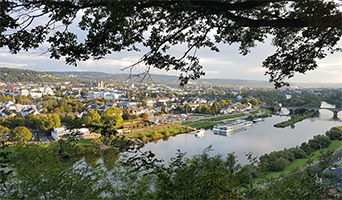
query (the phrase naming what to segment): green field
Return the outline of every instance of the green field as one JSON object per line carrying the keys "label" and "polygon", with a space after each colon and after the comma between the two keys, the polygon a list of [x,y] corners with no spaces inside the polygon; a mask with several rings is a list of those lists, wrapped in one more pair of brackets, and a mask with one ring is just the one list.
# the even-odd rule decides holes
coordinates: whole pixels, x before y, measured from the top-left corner
{"label": "green field", "polygon": [[230,115],[215,117],[209,119],[213,120],[217,120],[216,121],[228,119],[231,119],[245,116],[245,114],[233,114],[235,115]]}
{"label": "green field", "polygon": [[259,112],[260,111],[257,110],[249,112],[251,114],[255,115],[259,113]]}
{"label": "green field", "polygon": [[189,126],[193,128],[200,129],[200,128],[209,129],[218,124],[220,123],[216,122],[194,122],[192,123],[187,123],[187,126]]}
{"label": "green field", "polygon": [[95,145],[91,143],[92,139],[81,139],[83,140],[78,140],[76,143],[81,145],[85,147],[97,147]]}
{"label": "green field", "polygon": [[323,154],[329,151],[334,151],[341,147],[342,146],[342,142],[337,140],[333,140],[329,146],[330,147],[323,148],[321,153],[321,150],[318,150],[314,152],[309,156],[307,158],[301,159],[297,159],[288,166],[287,169],[279,172],[269,172],[264,176],[260,179],[260,178],[257,179],[257,183],[258,182],[265,179],[266,178],[278,178],[281,174],[290,172],[291,171],[305,166],[310,162],[314,162],[318,160],[321,154]]}

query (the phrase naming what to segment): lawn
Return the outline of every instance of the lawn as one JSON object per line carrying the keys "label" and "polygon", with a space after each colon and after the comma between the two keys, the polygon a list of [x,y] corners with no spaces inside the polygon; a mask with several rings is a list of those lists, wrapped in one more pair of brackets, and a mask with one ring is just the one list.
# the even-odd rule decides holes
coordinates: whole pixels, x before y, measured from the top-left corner
{"label": "lawn", "polygon": [[253,111],[252,111],[249,113],[255,115],[259,113],[259,111],[257,110]]}
{"label": "lawn", "polygon": [[191,123],[188,123],[187,126],[189,126],[193,128],[199,129],[202,128],[209,129],[216,125],[217,124],[219,123],[216,122],[195,122]]}
{"label": "lawn", "polygon": [[328,151],[334,151],[341,147],[342,146],[342,142],[341,142],[337,140],[333,140],[329,146],[330,147],[324,148],[321,150],[323,151],[319,150],[316,151],[306,158],[302,159],[297,159],[288,166],[287,169],[284,170],[279,172],[268,172],[265,176],[260,179],[259,178],[256,180],[260,181],[261,179],[270,178],[278,178],[281,174],[290,172],[290,171],[303,167],[310,161],[312,162],[317,161],[321,153],[324,153]]}
{"label": "lawn", "polygon": [[83,140],[78,140],[76,143],[81,145],[85,147],[96,147],[92,142],[91,144],[92,139],[81,139]]}
{"label": "lawn", "polygon": [[245,114],[233,114],[235,115],[230,115],[215,117],[209,119],[214,120],[219,121],[217,120],[231,119],[245,116]]}

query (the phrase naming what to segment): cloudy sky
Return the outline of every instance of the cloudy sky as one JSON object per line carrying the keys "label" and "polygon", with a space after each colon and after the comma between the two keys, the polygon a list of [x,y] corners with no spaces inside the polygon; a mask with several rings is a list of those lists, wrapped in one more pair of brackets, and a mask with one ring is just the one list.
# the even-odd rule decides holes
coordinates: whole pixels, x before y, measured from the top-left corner
{"label": "cloudy sky", "polygon": [[[263,59],[272,54],[276,50],[270,44],[270,38],[264,43],[260,44],[255,48],[251,49],[251,53],[246,56],[240,55],[238,51],[238,45],[218,45],[220,52],[212,52],[206,49],[201,49],[196,53],[200,58],[200,62],[204,68],[206,74],[203,78],[239,79],[256,80],[263,80],[268,81],[269,77],[264,75],[266,69],[261,67]],[[51,60],[48,54],[43,53],[46,48],[45,47],[27,52],[22,52],[16,55],[10,54],[7,48],[0,48],[0,67],[5,67],[27,69],[39,71],[91,71],[104,72],[112,74],[120,73],[129,74],[129,70],[122,71],[122,69],[136,62],[147,50],[143,50],[139,53],[133,52],[126,52],[116,53],[109,55],[104,59],[100,60],[90,60],[83,62],[79,62],[77,67],[66,65],[64,59],[58,60]],[[308,72],[304,75],[300,74],[296,74],[296,76],[288,81],[298,83],[311,82],[334,83],[342,83],[342,53],[335,53],[322,60],[318,61],[319,66],[315,71]],[[166,72],[164,70],[152,69],[150,73],[157,74],[179,75],[179,72],[172,71]],[[140,66],[135,69],[134,73],[141,72],[145,66]],[[180,47],[176,47],[174,51],[181,50],[185,48]],[[340,41],[337,47],[342,47],[342,41]]]}
{"label": "cloudy sky", "polygon": [[[256,80],[263,80],[267,81],[269,77],[264,75],[266,69],[261,67],[263,61],[267,56],[272,54],[274,50],[270,44],[259,44],[256,48],[252,49],[252,52],[246,56],[240,55],[235,45],[231,46],[227,45],[219,45],[220,49],[218,53],[204,49],[198,50],[198,55],[206,73],[203,78],[239,79]],[[138,60],[143,54],[143,52],[137,53],[127,52],[115,53],[102,60],[89,60],[84,62],[80,62],[77,67],[66,65],[64,60],[51,60],[48,54],[43,54],[43,49],[33,50],[29,52],[25,52],[14,55],[10,54],[5,47],[0,50],[0,66],[5,67],[27,69],[39,71],[93,71],[104,72],[113,74],[120,73],[128,74],[129,70],[121,71],[123,68],[128,66]],[[342,83],[342,53],[336,53],[318,62],[319,66],[315,71],[308,72],[304,75],[298,74],[289,82],[313,82]],[[179,75],[179,73],[174,71],[165,72],[164,70],[153,69],[150,73],[161,74]],[[143,66],[135,68],[135,72],[142,72]],[[338,45],[342,47],[342,41]]]}

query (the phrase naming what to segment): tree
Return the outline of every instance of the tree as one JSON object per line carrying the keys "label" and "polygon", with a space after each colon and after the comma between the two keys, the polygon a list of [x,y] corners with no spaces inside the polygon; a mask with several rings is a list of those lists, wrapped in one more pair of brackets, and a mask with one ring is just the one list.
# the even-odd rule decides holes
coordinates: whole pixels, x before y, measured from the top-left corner
{"label": "tree", "polygon": [[[8,138],[6,138],[8,137],[3,135],[6,133],[8,133],[6,134],[10,133],[10,129],[6,127],[0,125],[0,141],[7,141]],[[0,146],[1,148],[1,143]]]}
{"label": "tree", "polygon": [[254,106],[257,106],[259,103],[260,102],[256,99],[250,99],[249,102],[250,103]]}
{"label": "tree", "polygon": [[15,129],[11,131],[9,136],[12,141],[15,141],[19,143],[25,143],[32,138],[32,134],[31,133],[26,127],[20,126],[15,128],[13,128]]}
{"label": "tree", "polygon": [[190,110],[191,112],[191,108],[190,104],[186,103],[185,103],[183,107],[183,112],[188,113]]}
{"label": "tree", "polygon": [[126,108],[124,108],[122,114],[123,121],[124,120],[129,120],[131,116]]}
{"label": "tree", "polygon": [[49,114],[42,119],[42,123],[40,129],[43,131],[50,131],[51,129],[60,127],[61,125],[60,119],[58,115],[54,114]]}
{"label": "tree", "polygon": [[103,143],[99,138],[95,138],[93,139],[92,139],[91,143],[95,145],[97,147],[99,147],[104,144]]}
{"label": "tree", "polygon": [[86,126],[86,127],[90,127],[90,130],[93,131],[94,131],[94,127],[93,129],[92,126],[100,126],[101,124],[101,117],[95,109],[94,111],[87,113],[86,117],[84,118],[84,122]]}
{"label": "tree", "polygon": [[109,123],[113,125],[113,128],[119,128],[123,123],[123,119],[121,115],[121,109],[116,107],[111,107],[102,113],[101,120],[103,124],[109,124]]}
{"label": "tree", "polygon": [[10,129],[6,127],[0,125],[0,136],[1,136],[6,133],[10,133]]}
{"label": "tree", "polygon": [[142,121],[149,121],[149,116],[145,113],[141,113],[139,117],[140,117]]}
{"label": "tree", "polygon": [[[287,84],[284,79],[293,77],[296,72],[304,73],[317,67],[316,60],[325,58],[327,54],[342,50],[336,47],[342,33],[341,20],[341,12],[338,4],[331,1],[318,0],[314,1],[304,0],[276,1],[272,0],[254,1],[191,1],[62,1],[48,1],[44,0],[30,1],[19,0],[17,1],[2,1],[0,15],[2,19],[0,33],[0,47],[8,47],[11,53],[16,53],[49,44],[48,50],[51,58],[59,59],[63,56],[68,64],[77,65],[77,61],[84,61],[90,59],[101,59],[114,52],[129,51],[139,51],[141,46],[149,49],[139,60],[127,68],[133,68],[141,63],[145,63],[146,69],[145,76],[152,67],[160,69],[180,71],[181,84],[186,84],[189,79],[197,79],[205,74],[196,53],[199,48],[208,48],[213,51],[219,52],[216,42],[229,44],[238,43],[240,54],[245,55],[259,42],[264,42],[266,37],[273,36],[272,45],[276,47],[275,53],[267,58],[262,65],[267,69],[266,74],[270,76],[270,81],[274,81],[276,88]],[[173,47],[186,44],[183,54],[178,56],[172,55]],[[72,32],[68,27],[74,23],[78,23],[80,33]],[[45,17],[49,19],[45,24],[34,25],[36,20]],[[82,18],[76,18],[81,12]],[[86,36],[83,41],[79,38]],[[62,24],[66,28],[60,28]]]}

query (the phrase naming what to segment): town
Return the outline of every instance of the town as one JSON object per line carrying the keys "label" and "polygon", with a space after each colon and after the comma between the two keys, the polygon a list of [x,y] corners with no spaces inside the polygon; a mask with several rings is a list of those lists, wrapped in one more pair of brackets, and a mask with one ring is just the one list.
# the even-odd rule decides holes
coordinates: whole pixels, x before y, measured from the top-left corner
{"label": "town", "polygon": [[[94,173],[99,160],[103,159],[105,168],[110,171],[117,166],[121,158],[125,164],[134,156],[125,161],[125,157],[120,155],[129,152],[128,148],[137,148],[150,142],[167,141],[171,145],[175,143],[167,139],[172,136],[181,137],[189,133],[198,138],[214,137],[205,135],[207,129],[218,135],[229,137],[231,133],[225,124],[244,130],[252,126],[253,122],[267,124],[270,114],[282,116],[281,108],[288,109],[289,120],[272,125],[276,127],[294,126],[294,124],[307,118],[319,115],[322,102],[334,104],[339,113],[341,109],[341,101],[342,93],[340,89],[291,87],[276,90],[271,87],[233,86],[189,84],[185,87],[160,83],[126,82],[112,82],[105,79],[95,81],[67,80],[42,83],[1,81],[0,86],[0,133],[2,148],[9,148],[13,156],[35,155],[37,151],[52,151],[62,161],[68,159],[67,163],[76,163],[83,160],[88,165],[93,167],[90,173]],[[257,166],[249,164],[245,166],[250,178],[242,180],[250,182],[266,177],[261,173],[286,172],[286,169],[297,165],[296,160],[304,159],[308,160],[322,148],[335,149],[339,147],[339,138],[342,132],[339,127],[334,127],[327,131],[327,136],[317,136],[302,145],[262,155]],[[16,165],[21,174],[26,174],[25,169],[29,166],[37,164],[36,158],[27,160],[20,158],[21,164]],[[55,75],[43,75],[53,79],[64,79]],[[331,113],[331,118],[336,117],[339,121],[337,113]],[[333,190],[329,194],[340,195],[337,191]],[[75,80],[77,75],[67,75]],[[144,155],[137,160],[145,160]],[[48,159],[52,156],[45,156],[44,159]],[[340,167],[332,172],[337,173]],[[147,161],[154,165],[154,161]],[[49,155],[44,152],[40,155]],[[236,136],[243,135],[239,132]]]}
{"label": "town", "polygon": [[[24,118],[29,119],[42,119],[44,122],[44,116],[56,116],[54,123],[45,122],[51,126],[44,125],[44,123],[32,123],[36,126],[28,126],[32,135],[34,141],[39,132],[39,140],[45,142],[52,140],[57,140],[61,138],[63,134],[71,132],[66,130],[66,126],[80,129],[85,138],[98,137],[100,134],[91,134],[88,128],[88,125],[84,120],[89,113],[96,111],[101,114],[110,108],[115,107],[120,108],[122,117],[125,122],[118,131],[125,132],[129,131],[129,127],[136,124],[129,124],[129,121],[140,121],[148,120],[151,124],[183,122],[192,119],[191,114],[195,112],[205,115],[225,115],[240,112],[249,111],[260,103],[252,96],[248,96],[248,100],[241,97],[242,88],[228,88],[224,90],[221,88],[174,88],[166,85],[158,84],[131,84],[121,85],[100,81],[89,85],[81,84],[74,84],[70,82],[42,84],[4,83],[0,83],[0,98],[1,102],[0,109],[0,115],[3,119],[1,124],[6,124],[5,120],[13,122],[6,122],[13,128],[19,125],[18,122]],[[37,124],[42,124],[38,128]],[[42,116],[41,118],[33,116]]]}
{"label": "town", "polygon": [[[118,108],[122,120],[116,127],[118,134],[128,133],[139,125],[140,128],[161,123],[182,123],[196,120],[199,116],[230,115],[234,113],[245,113],[265,107],[279,106],[279,102],[286,106],[319,107],[320,100],[329,100],[338,106],[342,103],[333,100],[340,99],[335,89],[309,88],[287,88],[280,90],[275,90],[271,88],[233,87],[205,85],[199,86],[190,84],[186,87],[172,86],[159,83],[150,84],[137,82],[133,83],[129,82],[119,83],[99,81],[95,82],[79,81],[59,81],[47,83],[36,83],[4,82],[0,83],[0,108],[1,124],[6,127],[1,133],[8,137],[10,129],[20,126],[27,127],[32,135],[26,139],[35,141],[48,142],[52,140],[58,140],[67,134],[77,131],[81,133],[80,138],[97,138],[102,135],[92,127],[95,123],[93,119],[95,114],[101,119],[101,114],[110,108]],[[303,95],[310,95],[300,101],[293,98],[290,104],[286,102],[286,96]],[[68,74],[68,78],[74,78],[78,75]],[[55,75],[44,75],[50,78],[59,77]]]}

